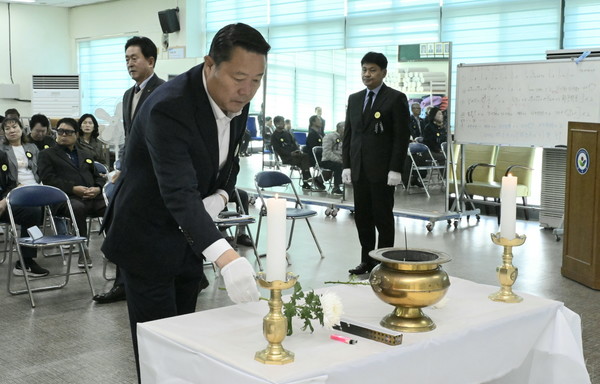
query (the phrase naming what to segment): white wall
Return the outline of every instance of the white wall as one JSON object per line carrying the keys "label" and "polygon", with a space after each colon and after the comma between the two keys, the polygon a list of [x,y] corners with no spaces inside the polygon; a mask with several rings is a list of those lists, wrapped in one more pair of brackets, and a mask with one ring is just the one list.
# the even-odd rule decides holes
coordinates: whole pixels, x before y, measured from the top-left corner
{"label": "white wall", "polygon": [[[32,112],[30,103],[31,95],[31,77],[35,74],[68,74],[77,73],[77,41],[118,36],[140,35],[150,37],[159,48],[159,56],[155,72],[162,78],[167,79],[169,74],[179,74],[201,62],[203,58],[175,59],[169,60],[166,52],[162,47],[162,32],[158,17],[158,11],[179,6],[181,31],[169,34],[169,47],[187,46],[186,25],[189,20],[195,21],[195,15],[186,15],[186,1],[168,0],[119,0],[71,8],[54,7],[10,4],[13,80],[20,85],[20,99],[29,100],[25,102],[7,99],[0,99],[0,115],[8,108],[17,108],[24,117],[39,111]],[[8,23],[8,4],[0,3],[0,84],[10,83]],[[198,37],[192,37],[194,47],[186,52],[202,55],[202,48],[198,49]],[[189,0],[196,14],[201,0]],[[192,30],[197,31],[199,25],[193,25]],[[123,71],[126,70],[123,52]]]}
{"label": "white wall", "polygon": [[[65,8],[10,4],[10,22],[11,26],[10,49],[8,28],[9,16],[9,5],[1,2],[0,7],[0,69],[0,83],[7,84],[12,83],[10,73],[10,64],[12,60],[12,78],[15,84],[20,84],[20,99],[31,100],[31,80],[33,74],[63,74],[72,73],[72,54],[69,33],[69,11]],[[4,116],[4,111],[9,108],[17,108],[23,116],[31,116],[30,102],[23,102],[14,100],[0,99],[0,114]]]}

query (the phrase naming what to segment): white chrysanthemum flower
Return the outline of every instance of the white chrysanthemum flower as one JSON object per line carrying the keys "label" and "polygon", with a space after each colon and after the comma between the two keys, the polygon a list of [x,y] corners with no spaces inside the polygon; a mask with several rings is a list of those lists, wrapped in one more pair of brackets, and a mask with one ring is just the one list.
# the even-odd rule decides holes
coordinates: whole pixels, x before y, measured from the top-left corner
{"label": "white chrysanthemum flower", "polygon": [[323,318],[324,326],[328,329],[332,329],[333,325],[339,325],[341,316],[343,313],[343,306],[341,300],[337,294],[329,292],[327,292],[320,296],[320,301],[322,306],[323,312]]}

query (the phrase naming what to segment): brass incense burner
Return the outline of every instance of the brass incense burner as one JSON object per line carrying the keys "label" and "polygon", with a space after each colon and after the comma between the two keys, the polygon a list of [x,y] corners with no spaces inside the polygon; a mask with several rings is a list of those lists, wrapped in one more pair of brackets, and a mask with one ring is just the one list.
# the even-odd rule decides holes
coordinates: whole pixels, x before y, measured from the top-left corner
{"label": "brass incense burner", "polygon": [[384,327],[401,332],[425,332],[435,329],[435,323],[422,312],[421,308],[432,305],[440,301],[446,293],[450,283],[447,273],[441,268],[441,264],[452,260],[449,256],[441,252],[422,249],[381,248],[370,252],[370,257],[382,262],[372,270],[370,277],[370,283],[375,295],[385,302],[394,306],[394,311],[383,318],[379,323]]}
{"label": "brass incense burner", "polygon": [[263,333],[269,345],[263,350],[256,352],[254,359],[264,364],[281,365],[290,363],[294,361],[294,353],[284,349],[282,343],[287,334],[287,320],[282,311],[283,304],[282,299],[282,290],[292,288],[297,281],[297,277],[290,273],[286,274],[286,281],[274,280],[276,281],[266,281],[266,274],[261,272],[257,275],[257,280],[260,286],[270,290],[270,298],[268,302],[270,310],[268,314],[263,318]]}

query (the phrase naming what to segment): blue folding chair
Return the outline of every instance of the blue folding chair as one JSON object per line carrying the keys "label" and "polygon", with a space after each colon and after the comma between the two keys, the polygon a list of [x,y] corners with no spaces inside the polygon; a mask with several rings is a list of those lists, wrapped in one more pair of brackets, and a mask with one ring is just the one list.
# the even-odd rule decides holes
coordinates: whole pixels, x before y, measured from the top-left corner
{"label": "blue folding chair", "polygon": [[324,255],[308,218],[318,215],[316,211],[310,209],[304,208],[291,179],[283,173],[278,171],[263,171],[255,174],[255,183],[258,194],[262,204],[260,211],[258,227],[256,239],[256,244],[258,245],[262,221],[262,218],[267,215],[266,203],[263,193],[264,188],[283,187],[287,187],[291,186],[294,196],[294,208],[286,208],[286,218],[292,222],[288,243],[286,250],[291,247],[295,223],[296,220],[304,219],[306,222],[322,259]]}
{"label": "blue folding chair", "polygon": [[58,235],[52,219],[50,221],[53,234],[47,235],[37,239],[30,237],[19,237],[19,232],[12,211],[13,207],[42,207],[48,217],[52,217],[51,207],[57,204],[66,203],[69,211],[71,223],[76,223],[75,218],[69,198],[64,192],[55,187],[43,185],[30,185],[13,189],[7,196],[7,206],[10,220],[11,242],[9,253],[9,265],[12,265],[13,249],[16,249],[21,266],[25,265],[22,253],[21,247],[44,248],[52,247],[69,246],[69,251],[66,260],[66,272],[35,278],[39,280],[64,276],[64,280],[58,284],[32,288],[30,280],[27,273],[23,273],[26,289],[13,289],[11,285],[11,268],[8,268],[8,279],[7,286],[9,293],[14,295],[28,293],[32,307],[35,307],[33,292],[63,288],[68,283],[70,275],[85,273],[93,296],[95,294],[86,258],[84,256],[84,270],[71,272],[71,264],[73,253],[72,248],[77,246],[81,254],[87,254],[86,237],[80,236],[76,225],[72,226],[74,235],[68,234]]}

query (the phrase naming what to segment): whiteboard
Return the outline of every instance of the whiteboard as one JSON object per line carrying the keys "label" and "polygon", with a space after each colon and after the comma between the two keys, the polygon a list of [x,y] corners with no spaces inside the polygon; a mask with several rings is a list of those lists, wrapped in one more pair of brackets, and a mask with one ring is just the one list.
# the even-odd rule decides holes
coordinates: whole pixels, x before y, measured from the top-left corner
{"label": "whiteboard", "polygon": [[521,62],[494,64],[458,65],[457,70],[457,77],[455,119],[455,140],[460,143],[471,143],[499,145],[550,147],[567,144],[568,121],[591,122],[600,122],[600,60],[587,59],[577,64],[570,59],[533,62]]}

